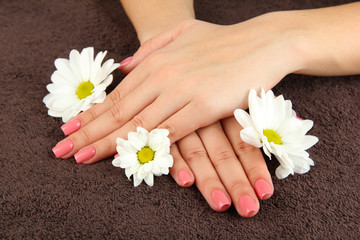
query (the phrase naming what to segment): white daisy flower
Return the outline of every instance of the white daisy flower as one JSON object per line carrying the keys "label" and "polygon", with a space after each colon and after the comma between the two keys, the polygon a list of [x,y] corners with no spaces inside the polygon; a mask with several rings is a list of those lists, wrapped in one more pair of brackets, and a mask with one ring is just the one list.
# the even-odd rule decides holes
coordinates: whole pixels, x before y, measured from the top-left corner
{"label": "white daisy flower", "polygon": [[43,101],[48,109],[48,115],[55,117],[62,117],[63,122],[66,122],[80,112],[88,109],[96,103],[100,103],[104,101],[106,94],[105,90],[111,83],[113,79],[111,72],[121,65],[117,63],[114,63],[114,59],[108,59],[102,66],[101,64],[107,52],[99,52],[94,59],[94,51],[93,47],[83,48],[81,54],[76,50],[72,50],[69,55],[69,59],[59,58],[55,60],[55,67],[58,69],[52,74],[51,79],[52,83],[47,85],[47,89],[50,93],[44,97]]}
{"label": "white daisy flower", "polygon": [[170,150],[170,141],[168,137],[168,130],[162,129],[154,129],[149,133],[145,128],[138,127],[136,132],[128,132],[128,141],[121,138],[117,138],[117,150],[118,154],[112,162],[115,167],[125,168],[125,173],[129,180],[133,174],[134,186],[136,187],[144,180],[149,186],[153,186],[154,180],[154,176],[160,176],[163,174],[167,175],[169,173],[169,169],[173,164],[173,157],[169,154]]}
{"label": "white daisy flower", "polygon": [[251,89],[249,96],[249,109],[250,115],[245,111],[237,108],[234,113],[236,119],[244,129],[239,133],[243,141],[256,147],[262,147],[265,154],[271,159],[271,154],[274,154],[280,163],[280,165],[276,170],[276,176],[280,179],[286,178],[290,174],[298,173],[301,174],[308,172],[314,164],[313,160],[309,158],[309,154],[305,151],[318,142],[318,137],[307,135],[305,134],[313,127],[313,121],[309,120],[302,120],[296,117],[296,113],[292,109],[292,102],[284,99],[282,95],[275,97],[270,89],[266,94],[262,88],[261,98],[257,96],[256,90]]}

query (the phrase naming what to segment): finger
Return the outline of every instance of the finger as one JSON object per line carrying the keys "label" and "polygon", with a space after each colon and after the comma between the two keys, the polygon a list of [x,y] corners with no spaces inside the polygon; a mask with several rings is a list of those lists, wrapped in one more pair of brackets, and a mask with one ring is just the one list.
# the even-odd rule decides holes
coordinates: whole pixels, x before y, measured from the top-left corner
{"label": "finger", "polygon": [[270,174],[267,167],[266,163],[260,150],[257,148],[242,141],[240,136],[241,126],[239,125],[234,117],[232,117],[222,120],[222,124],[227,137],[231,143],[235,152],[238,156],[243,167],[249,180],[255,191],[259,199],[268,199],[273,193],[274,189]]}
{"label": "finger", "polygon": [[[69,152],[61,156],[56,154],[57,145],[54,152],[57,157],[65,158],[69,158],[74,155],[77,162],[86,164],[93,163],[108,157],[115,153],[115,142],[117,137],[126,138],[128,132],[135,131],[137,127],[142,127],[148,130],[154,129],[157,125],[182,106],[183,99],[179,97],[175,97],[174,101],[167,101],[172,98],[166,94],[161,95],[151,103],[153,97],[156,97],[156,93],[151,93],[151,91],[145,91],[142,95],[140,87],[127,96],[120,102],[115,105],[104,114],[64,140],[63,142],[71,141],[73,145]],[[86,158],[81,157],[88,149],[92,149],[92,154],[86,154]],[[139,113],[137,113],[138,109],[142,109],[146,108]],[[59,145],[60,149],[62,146],[62,141]]]}
{"label": "finger", "polygon": [[217,121],[216,117],[217,114],[213,111],[209,111],[201,104],[195,102],[191,102],[160,124],[156,127],[162,129],[167,129],[169,132],[169,138],[172,143],[178,140],[202,127],[207,126]]}
{"label": "finger", "polygon": [[259,209],[259,203],[256,195],[248,179],[244,170],[236,156],[229,141],[227,139],[221,127],[220,121],[205,128],[200,129],[197,131],[208,153],[214,167],[221,180],[231,197],[235,207],[240,215],[244,217],[250,217],[255,215]]}
{"label": "finger", "polygon": [[198,135],[194,132],[179,141],[178,144],[181,154],[186,162],[189,166],[195,176],[195,183],[197,187],[212,209],[216,211],[225,211],[230,207],[231,203],[229,196],[225,188],[222,184],[217,174],[212,165],[204,147]]}
{"label": "finger", "polygon": [[194,22],[190,21],[186,21],[179,24],[175,26],[171,29],[160,34],[148,40],[143,44],[142,45],[134,55],[131,61],[131,62],[120,68],[121,72],[127,73],[131,71],[141,62],[148,56],[152,53],[166,46],[179,36],[187,27],[191,26]]}
{"label": "finger", "polygon": [[120,83],[105,99],[103,103],[96,104],[86,111],[79,114],[73,119],[61,126],[61,128],[65,135],[69,135],[75,132],[100,116],[111,108],[112,106],[120,101],[137,87],[146,79],[148,75],[143,71],[134,71],[124,78]]}
{"label": "finger", "polygon": [[[98,140],[104,138],[107,142],[106,136],[122,126],[129,121],[142,109],[153,102],[157,96],[157,90],[153,88],[149,90],[139,87],[134,91],[119,102],[111,107],[108,111],[86,125],[62,141],[53,148],[54,154],[59,158],[69,158],[80,149]],[[65,152],[61,149],[67,148],[61,144],[64,142],[68,142],[72,142],[72,148]],[[107,155],[103,157],[109,156]]]}
{"label": "finger", "polygon": [[185,187],[189,187],[193,185],[195,179],[193,174],[189,167],[181,155],[178,147],[176,143],[173,143],[170,148],[170,152],[173,157],[174,161],[173,166],[174,167],[170,168],[170,173],[179,186]]}

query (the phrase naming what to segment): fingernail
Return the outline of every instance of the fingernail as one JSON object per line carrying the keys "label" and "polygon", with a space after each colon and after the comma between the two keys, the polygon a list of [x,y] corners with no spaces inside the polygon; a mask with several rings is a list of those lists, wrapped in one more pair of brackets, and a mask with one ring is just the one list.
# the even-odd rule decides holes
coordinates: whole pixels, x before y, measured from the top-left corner
{"label": "fingernail", "polygon": [[230,200],[227,197],[223,191],[219,190],[214,190],[211,194],[211,198],[212,200],[216,205],[220,211],[226,210],[231,204]]}
{"label": "fingernail", "polygon": [[73,141],[69,139],[64,141],[63,141],[58,144],[53,148],[52,149],[53,152],[57,159],[71,152],[74,146]]}
{"label": "fingernail", "polygon": [[80,129],[81,125],[81,124],[80,120],[75,118],[75,119],[72,120],[68,122],[61,126],[61,128],[63,132],[65,135],[66,136],[71,134],[75,132]]}
{"label": "fingernail", "polygon": [[133,57],[131,57],[133,56],[129,57],[125,59],[121,62],[120,61],[120,66],[117,68],[120,69],[125,66],[127,65],[132,61]]}
{"label": "fingernail", "polygon": [[77,163],[81,163],[89,160],[95,156],[96,151],[94,147],[92,146],[85,148],[81,150],[74,155],[74,157]]}
{"label": "fingernail", "polygon": [[255,183],[254,185],[257,195],[260,199],[264,199],[270,195],[274,194],[269,184],[263,179],[258,179]]}
{"label": "fingernail", "polygon": [[178,172],[178,177],[182,185],[182,186],[186,186],[193,181],[192,180],[192,179],[189,173],[187,172],[189,171],[183,170],[182,170]]}
{"label": "fingernail", "polygon": [[242,211],[244,212],[245,216],[245,217],[249,217],[255,215],[253,214],[258,212],[258,207],[255,202],[253,198],[248,195],[244,195],[239,198],[239,205]]}
{"label": "fingernail", "polygon": [[120,156],[118,152],[115,156],[114,154],[114,158],[116,158]]}

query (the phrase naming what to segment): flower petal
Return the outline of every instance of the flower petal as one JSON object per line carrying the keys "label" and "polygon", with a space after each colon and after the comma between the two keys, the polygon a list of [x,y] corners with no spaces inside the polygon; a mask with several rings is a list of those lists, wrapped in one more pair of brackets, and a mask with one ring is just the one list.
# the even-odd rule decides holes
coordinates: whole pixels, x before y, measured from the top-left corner
{"label": "flower petal", "polygon": [[259,148],[263,146],[260,140],[258,133],[252,127],[248,127],[243,129],[240,131],[240,136],[243,141],[249,144]]}
{"label": "flower petal", "polygon": [[279,179],[283,179],[287,177],[291,172],[287,169],[280,165],[275,171],[276,177]]}
{"label": "flower petal", "polygon": [[153,186],[154,184],[154,175],[151,173],[149,173],[144,179],[144,180],[149,186]]}
{"label": "flower petal", "polygon": [[241,109],[237,109],[234,111],[234,115],[239,124],[244,128],[252,127],[253,125],[252,119],[249,114],[245,111]]}

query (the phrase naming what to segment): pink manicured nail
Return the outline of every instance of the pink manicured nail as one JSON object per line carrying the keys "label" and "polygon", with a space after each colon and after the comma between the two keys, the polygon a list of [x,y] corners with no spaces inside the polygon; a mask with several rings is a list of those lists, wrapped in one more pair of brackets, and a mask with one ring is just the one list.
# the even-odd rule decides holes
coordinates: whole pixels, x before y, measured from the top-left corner
{"label": "pink manicured nail", "polygon": [[89,160],[95,156],[96,151],[94,147],[92,146],[86,148],[81,150],[74,155],[74,157],[77,163],[81,163]]}
{"label": "pink manicured nail", "polygon": [[63,141],[56,145],[52,150],[54,154],[57,158],[59,158],[71,152],[74,146],[73,141],[69,139],[64,141]]}
{"label": "pink manicured nail", "polygon": [[132,61],[133,57],[131,57],[133,56],[129,57],[125,59],[121,62],[120,61],[120,66],[117,68],[120,69],[125,66],[127,65]]}
{"label": "pink manicured nail", "polygon": [[220,211],[226,210],[231,204],[230,200],[227,197],[223,191],[219,190],[214,190],[211,194],[211,198],[212,200],[216,205]]}
{"label": "pink manicured nail", "polygon": [[258,212],[258,207],[255,202],[253,198],[248,195],[244,195],[239,198],[239,205],[241,209],[245,214],[246,217],[250,217],[250,216],[254,215],[254,213]]}
{"label": "pink manicured nail", "polygon": [[68,122],[61,126],[61,128],[63,132],[66,136],[71,134],[75,132],[80,129],[81,125],[81,124],[80,120],[75,118],[75,119],[72,120]]}
{"label": "pink manicured nail", "polygon": [[114,154],[114,158],[116,158],[120,156],[118,152],[115,156]]}
{"label": "pink manicured nail", "polygon": [[254,185],[257,195],[260,199],[264,199],[270,195],[274,194],[273,193],[272,189],[268,183],[263,179],[258,179],[255,183]]}
{"label": "pink manicured nail", "polygon": [[186,186],[193,181],[192,180],[192,179],[189,173],[187,172],[189,171],[183,170],[182,170],[178,172],[178,177],[182,185],[182,186]]}

